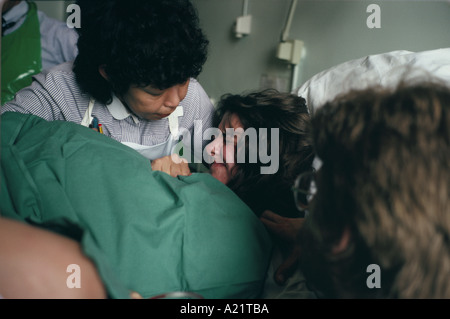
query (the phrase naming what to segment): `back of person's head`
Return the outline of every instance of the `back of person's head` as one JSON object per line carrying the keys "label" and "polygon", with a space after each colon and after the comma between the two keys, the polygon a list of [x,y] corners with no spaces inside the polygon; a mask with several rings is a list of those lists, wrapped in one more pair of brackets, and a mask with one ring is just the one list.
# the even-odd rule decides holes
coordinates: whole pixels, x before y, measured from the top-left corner
{"label": "back of person's head", "polygon": [[[348,93],[325,105],[312,119],[315,151],[323,163],[317,175],[317,190],[304,231],[304,248],[301,263],[307,279],[327,297],[364,298],[370,297],[393,298],[450,298],[450,111],[450,89],[443,85],[431,82],[407,85],[402,84],[394,91],[376,88]],[[368,282],[375,283],[380,278],[380,288],[375,287],[369,288]],[[367,268],[372,264],[379,266],[379,273]]]}
{"label": "back of person's head", "polygon": [[[158,89],[165,89],[186,82],[190,77],[197,78],[207,57],[207,49],[208,41],[200,28],[197,12],[189,0],[78,0],[81,12],[81,27],[78,31],[79,35],[78,45],[79,53],[74,64],[74,70],[78,82],[83,90],[101,102],[106,103],[111,101],[113,91],[119,95],[124,93],[133,85],[144,87],[150,85]],[[108,81],[103,78],[99,72],[100,65],[104,68]]]}
{"label": "back of person's head", "polygon": [[[267,208],[283,216],[296,217],[299,213],[296,208],[291,189],[296,176],[302,172],[310,170],[313,158],[313,154],[309,132],[309,116],[304,99],[292,94],[279,92],[273,88],[241,95],[224,95],[218,105],[218,119],[227,119],[227,114],[237,114],[245,130],[252,128],[258,132],[258,144],[250,145],[253,141],[247,140],[245,144],[246,150],[245,162],[239,163],[233,168],[236,172],[227,185],[232,189],[259,215]],[[275,173],[261,174],[261,168],[270,164],[261,159],[260,148],[265,146],[267,151],[262,152],[277,160],[279,165]],[[250,149],[254,150],[258,147],[258,159],[254,162],[250,161]],[[270,154],[273,142],[278,144],[278,154]],[[278,129],[278,139],[271,135],[273,129]]]}

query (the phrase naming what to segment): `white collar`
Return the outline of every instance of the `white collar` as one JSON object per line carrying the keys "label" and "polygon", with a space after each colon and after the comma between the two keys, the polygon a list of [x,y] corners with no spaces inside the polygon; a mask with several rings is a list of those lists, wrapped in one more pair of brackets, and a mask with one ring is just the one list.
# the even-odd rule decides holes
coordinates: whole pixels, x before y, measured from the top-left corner
{"label": "white collar", "polygon": [[140,122],[137,116],[131,113],[123,104],[116,95],[113,94],[113,99],[111,103],[107,105],[109,111],[114,118],[118,120],[122,120],[130,116],[132,117],[133,121],[137,124]]}

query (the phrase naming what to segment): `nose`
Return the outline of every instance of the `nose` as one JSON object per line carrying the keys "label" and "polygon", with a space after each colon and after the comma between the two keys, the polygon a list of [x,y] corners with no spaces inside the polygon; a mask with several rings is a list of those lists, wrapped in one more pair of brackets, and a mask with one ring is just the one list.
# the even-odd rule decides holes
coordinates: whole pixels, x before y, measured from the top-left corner
{"label": "nose", "polygon": [[223,147],[223,141],[222,136],[217,136],[213,141],[206,145],[205,150],[207,154],[207,155],[211,156],[213,160],[217,163],[223,163],[222,153]]}
{"label": "nose", "polygon": [[180,88],[177,86],[173,86],[175,87],[171,87],[166,90],[165,95],[164,105],[169,108],[173,108],[177,107],[182,99],[181,95],[180,94]]}

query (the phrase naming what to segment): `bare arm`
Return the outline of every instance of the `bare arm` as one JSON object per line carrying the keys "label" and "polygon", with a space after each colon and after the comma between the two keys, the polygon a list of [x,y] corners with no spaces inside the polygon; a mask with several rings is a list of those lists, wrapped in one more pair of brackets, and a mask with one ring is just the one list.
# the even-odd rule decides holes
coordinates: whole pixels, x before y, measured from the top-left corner
{"label": "bare arm", "polygon": [[[82,252],[80,245],[75,241],[63,236],[32,226],[8,219],[0,217],[0,295],[4,298],[37,298],[41,299],[46,298],[82,298],[86,299],[101,298],[106,298],[106,292],[94,264]],[[69,288],[67,283],[74,271],[67,269],[69,265],[79,265],[80,288],[75,287]]]}
{"label": "bare arm", "polygon": [[274,279],[280,285],[284,284],[289,277],[294,273],[297,267],[301,252],[301,248],[298,236],[304,222],[304,218],[289,218],[283,217],[268,210],[266,210],[261,216],[261,220],[265,225],[270,233],[271,232],[275,238],[278,245],[283,254],[284,258],[282,263],[275,272]]}

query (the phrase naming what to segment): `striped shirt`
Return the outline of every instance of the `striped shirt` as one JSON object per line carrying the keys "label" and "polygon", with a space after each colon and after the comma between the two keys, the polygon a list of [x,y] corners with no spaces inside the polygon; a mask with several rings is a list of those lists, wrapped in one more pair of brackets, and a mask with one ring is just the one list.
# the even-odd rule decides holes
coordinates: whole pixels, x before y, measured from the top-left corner
{"label": "striped shirt", "polygon": [[[67,62],[55,67],[48,71],[44,71],[34,77],[31,85],[21,90],[16,94],[15,99],[1,106],[1,113],[11,111],[34,114],[48,121],[59,120],[81,123],[89,104],[90,96],[82,91],[76,81],[75,75],[72,70],[73,62]],[[139,118],[129,113],[122,103],[117,103],[118,99],[114,99],[113,103],[106,105],[96,101],[91,115],[98,118],[103,127],[103,133],[120,142],[128,142],[148,146],[152,146],[166,142],[170,134],[168,118],[151,121]],[[203,149],[208,141],[203,139],[204,131],[212,126],[214,107],[206,93],[197,80],[190,79],[187,95],[180,103],[183,108],[183,116],[178,118],[180,132],[188,130],[192,139],[191,147],[198,145]],[[198,133],[194,135],[194,128]],[[164,156],[169,154],[160,154]]]}

